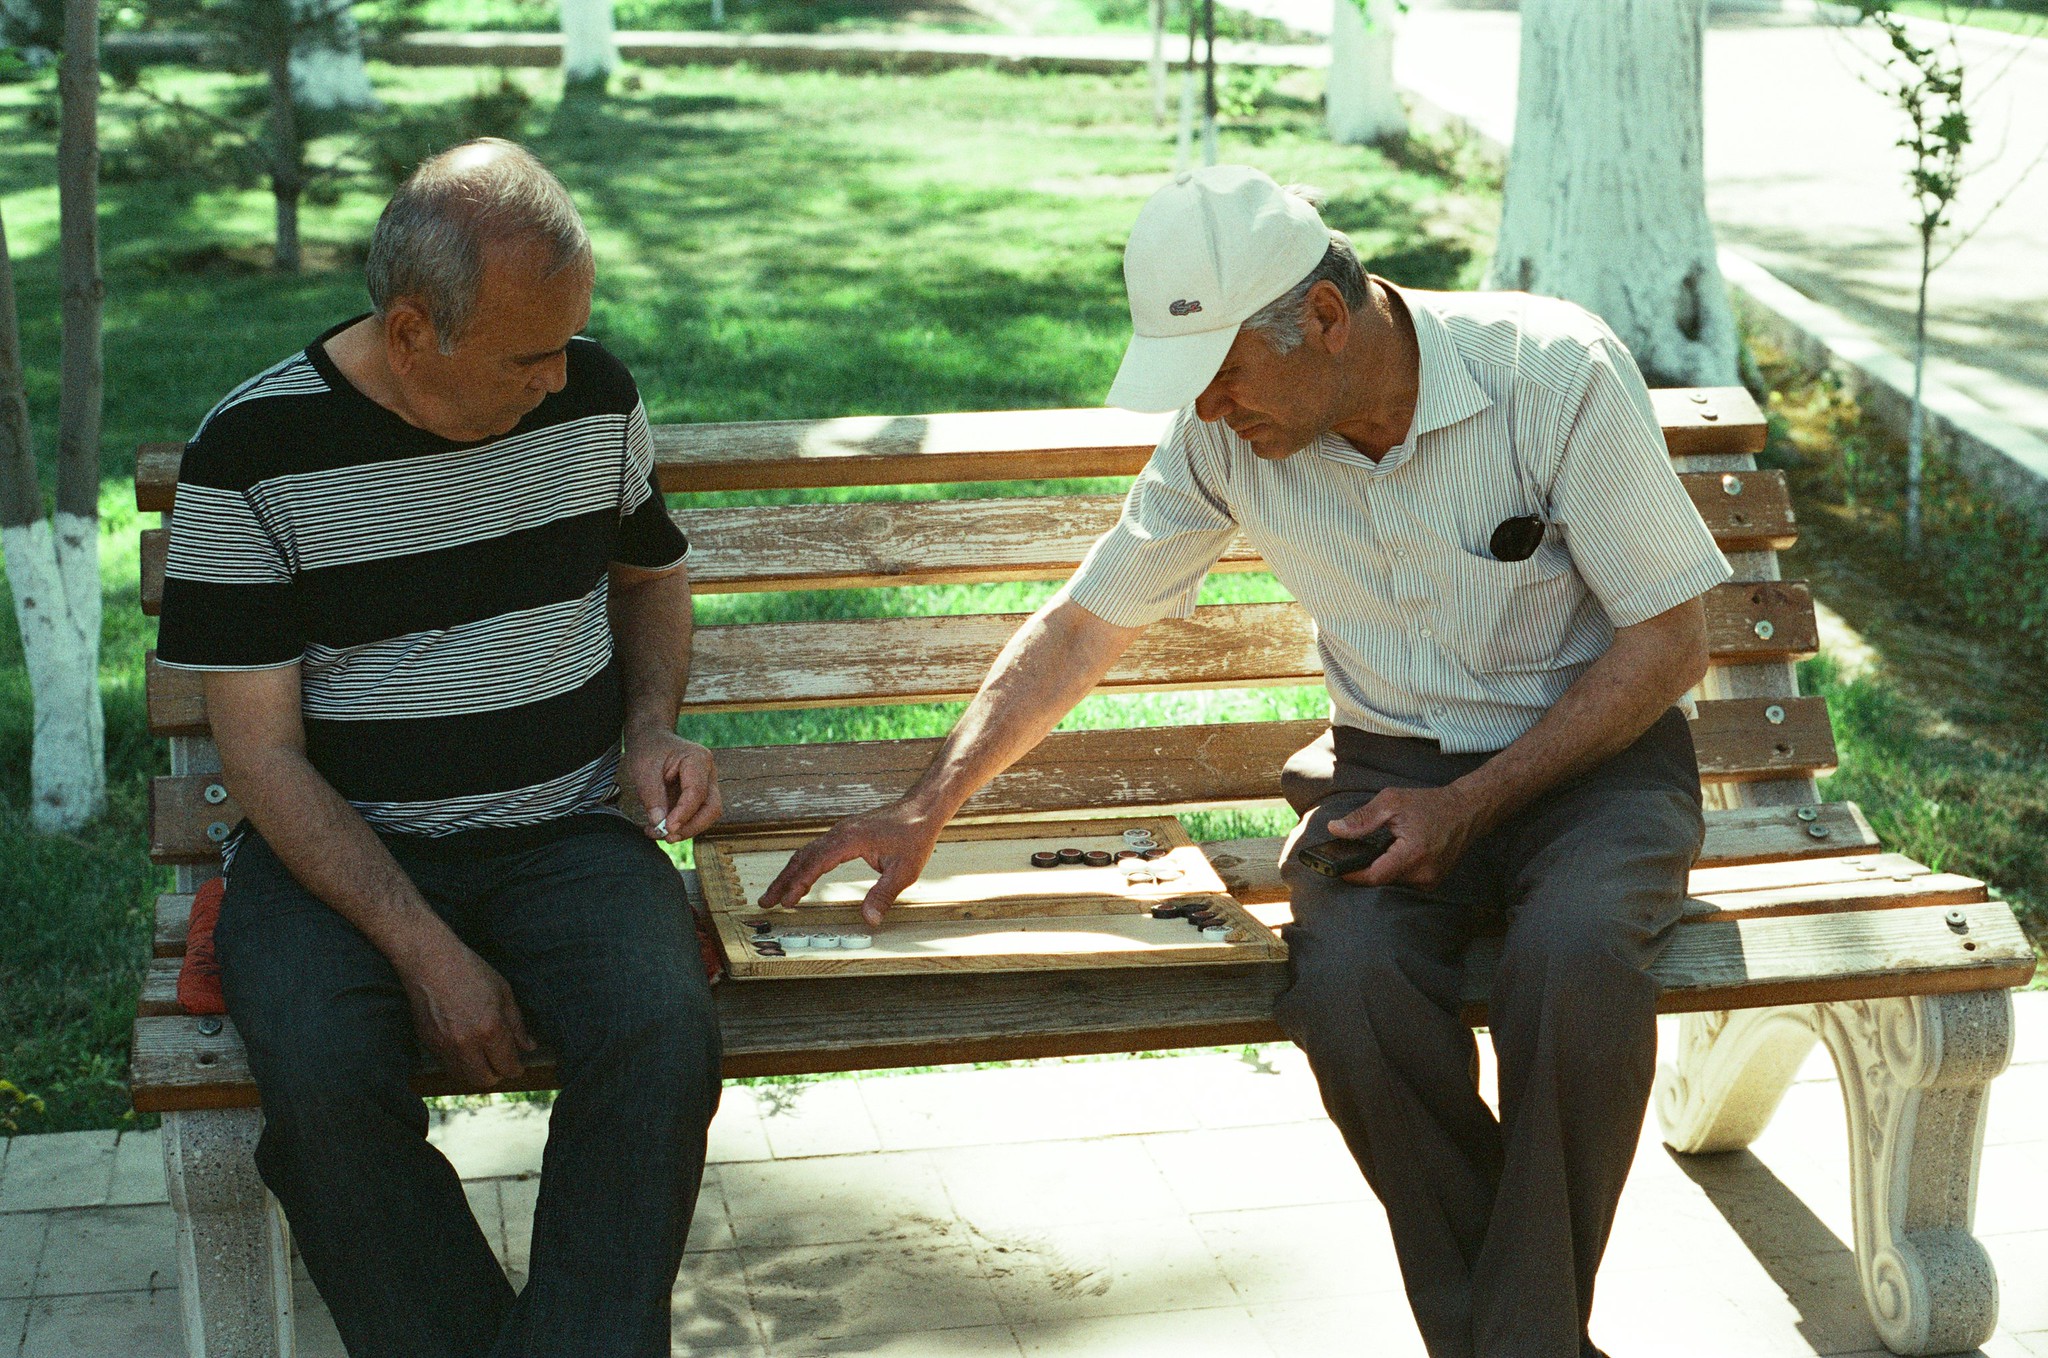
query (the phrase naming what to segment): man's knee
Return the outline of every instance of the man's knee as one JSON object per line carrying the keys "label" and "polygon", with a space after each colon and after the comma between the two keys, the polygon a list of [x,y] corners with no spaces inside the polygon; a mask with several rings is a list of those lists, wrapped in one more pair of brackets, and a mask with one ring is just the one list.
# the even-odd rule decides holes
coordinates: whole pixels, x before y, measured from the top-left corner
{"label": "man's knee", "polygon": [[1292,981],[1276,1008],[1276,1017],[1291,1039],[1312,1053],[1323,1039],[1354,1041],[1361,1030],[1400,1024],[1399,1015],[1417,1002],[1440,1003],[1447,967],[1435,944],[1400,924],[1400,903],[1387,898],[1398,893],[1351,890],[1342,899],[1300,910],[1296,923],[1286,929]]}
{"label": "man's knee", "polygon": [[701,973],[693,975],[679,968],[665,968],[617,991],[594,1036],[599,1058],[628,1068],[637,1083],[689,1093],[718,1088],[722,1049],[716,1009]]}

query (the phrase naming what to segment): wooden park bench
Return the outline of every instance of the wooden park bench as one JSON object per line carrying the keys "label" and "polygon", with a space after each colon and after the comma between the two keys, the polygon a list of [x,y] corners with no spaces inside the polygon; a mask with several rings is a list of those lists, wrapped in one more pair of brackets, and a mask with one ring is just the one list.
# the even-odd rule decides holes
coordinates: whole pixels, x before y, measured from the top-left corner
{"label": "wooden park bench", "polygon": [[[1900,1354],[1966,1350],[1992,1334],[1998,1293],[1990,1261],[1970,1232],[1986,1089],[2008,1060],[2012,989],[2030,979],[2036,961],[2010,910],[1976,882],[1883,852],[1856,806],[1819,801],[1813,777],[1836,763],[1824,701],[1798,695],[1792,664],[1818,647],[1808,586],[1779,578],[1776,553],[1796,538],[1784,476],[1755,467],[1765,423],[1742,389],[1655,392],[1675,468],[1736,570],[1707,600],[1713,665],[1701,687],[1693,729],[1710,810],[1688,915],[1658,966],[1665,1011],[1685,1014],[1679,1062],[1661,1073],[1656,1102],[1670,1146],[1689,1153],[1739,1148],[1760,1132],[1816,1038],[1832,1051],[1848,1105],[1857,1264],[1877,1331]],[[172,773],[154,782],[152,855],[179,875],[158,906],[155,949],[133,1033],[134,1106],[162,1115],[192,1356],[287,1352],[291,1311],[288,1238],[251,1165],[259,1102],[231,1021],[182,1014],[173,993],[191,896],[239,813],[220,780],[197,677],[150,665],[147,700],[152,731],[170,739]],[[1271,1008],[1288,979],[1283,961],[1223,965],[726,982],[715,987],[729,1076],[1277,1041]],[[1099,494],[678,508],[697,592],[820,590],[1063,578],[1118,515],[1119,496]],[[676,494],[992,482],[1134,475],[1165,422],[1104,409],[669,427],[655,431],[663,489]],[[967,615],[758,623],[700,628],[683,721],[697,713],[927,702],[969,697],[1018,616]],[[968,804],[968,816],[1089,815],[1276,804],[1278,768],[1323,722],[1273,720],[1057,732]],[[1210,606],[1147,630],[1102,687],[1127,692],[1319,684],[1310,620],[1293,602]],[[901,740],[721,749],[727,829],[819,827],[895,796],[917,776],[936,742]],[[1232,892],[1271,923],[1287,917],[1275,837],[1204,845]],[[180,446],[141,448],[136,490],[141,510],[172,511]],[[1469,955],[1470,1020],[1481,1024],[1493,950],[1482,942]],[[165,532],[144,533],[144,610],[160,598]],[[1260,570],[1258,556],[1241,542],[1217,569]],[[553,1086],[544,1053],[525,1070],[526,1088]],[[421,1092],[452,1092],[447,1076],[423,1068]]]}

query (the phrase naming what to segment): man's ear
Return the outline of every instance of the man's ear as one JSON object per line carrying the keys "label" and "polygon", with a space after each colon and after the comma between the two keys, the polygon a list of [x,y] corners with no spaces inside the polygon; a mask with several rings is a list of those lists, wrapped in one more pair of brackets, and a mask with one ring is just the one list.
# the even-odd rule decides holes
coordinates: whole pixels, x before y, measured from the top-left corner
{"label": "man's ear", "polygon": [[1351,311],[1337,287],[1327,279],[1316,282],[1306,298],[1308,315],[1315,323],[1317,337],[1326,352],[1334,354],[1342,351],[1348,338],[1352,320]]}
{"label": "man's ear", "polygon": [[400,298],[388,305],[384,318],[384,334],[389,365],[394,372],[403,375],[411,373],[421,359],[437,350],[438,337],[434,325],[424,308],[413,298]]}

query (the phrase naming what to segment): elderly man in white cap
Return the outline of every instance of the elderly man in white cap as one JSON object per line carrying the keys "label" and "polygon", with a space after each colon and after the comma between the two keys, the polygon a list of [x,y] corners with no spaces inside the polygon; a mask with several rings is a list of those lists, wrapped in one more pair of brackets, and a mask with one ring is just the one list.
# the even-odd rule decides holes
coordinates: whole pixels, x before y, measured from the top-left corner
{"label": "elderly man in white cap", "polygon": [[[1317,621],[1333,730],[1289,761],[1281,785],[1302,818],[1284,853],[1295,921],[1287,930],[1294,977],[1277,1017],[1308,1055],[1330,1113],[1386,1210],[1417,1325],[1434,1358],[1577,1358],[1596,1353],[1587,1331],[1595,1276],[1639,1133],[1653,1071],[1656,983],[1648,971],[1679,915],[1702,832],[1698,772],[1680,704],[1707,664],[1702,595],[1730,571],[1670,467],[1644,385],[1627,350],[1601,321],[1572,304],[1516,294],[1417,293],[1370,275],[1305,197],[1246,167],[1220,166],[1180,176],[1141,210],[1124,261],[1135,335],[1108,399],[1135,409],[1181,412],[1131,491],[1122,516],[1055,598],[1022,627],[917,786],[899,802],[842,823],[797,856],[763,899],[790,903],[831,866],[862,856],[882,874],[866,905],[875,921],[927,862],[940,829],[974,792],[1042,738],[1152,620],[1190,613],[1203,577],[1240,528]],[[1475,1089],[1476,1045],[1460,1015],[1462,956],[1476,933],[1506,927],[1487,1011],[1500,1071],[1498,1115]]]}

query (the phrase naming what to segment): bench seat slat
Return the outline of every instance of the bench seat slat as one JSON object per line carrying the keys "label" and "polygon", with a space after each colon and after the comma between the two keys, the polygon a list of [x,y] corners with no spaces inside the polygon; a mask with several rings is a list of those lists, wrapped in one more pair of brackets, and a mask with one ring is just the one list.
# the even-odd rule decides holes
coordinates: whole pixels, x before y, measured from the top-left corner
{"label": "bench seat slat", "polygon": [[[690,540],[691,588],[701,594],[1062,579],[1071,574],[1096,539],[1116,522],[1123,502],[1121,495],[734,506],[675,510],[670,515]],[[1796,542],[1796,529],[1783,472],[1755,472],[1731,480],[1717,473],[1684,473],[1680,478],[1724,552],[1782,550]],[[141,594],[144,614],[159,615],[168,532],[157,527],[141,532]],[[1225,572],[1265,569],[1261,556],[1240,536],[1214,568]]]}
{"label": "bench seat slat", "polygon": [[[1691,889],[1702,896],[1741,892],[1747,911],[1767,892],[1862,884],[1863,899],[1906,902],[1913,892],[1963,890],[1963,882],[1983,891],[1973,880],[1936,874],[1900,855],[1867,853],[1877,842],[1857,808],[1849,802],[1815,805],[1813,822],[1800,821],[1791,807],[1710,809],[1705,813],[1706,833],[1698,866],[1693,871]],[[1248,903],[1285,898],[1276,867],[1281,837],[1213,841],[1202,845],[1235,895]],[[156,900],[153,948],[155,957],[180,957],[184,950],[192,895],[164,892]],[[1826,839],[1816,839],[1806,832],[1811,824],[1829,831]],[[1907,884],[1893,881],[1898,874],[1908,876]]]}
{"label": "bench seat slat", "polygon": [[[817,977],[802,983],[729,983],[715,987],[729,1075],[769,1074],[1270,1040],[1281,1036],[1270,1015],[1287,979],[1286,963],[1276,961],[1231,967],[1135,968],[1091,972],[947,973],[909,977]],[[1679,929],[1653,970],[1664,987],[1659,1010],[1676,1012],[2005,988],[2027,983],[2036,958],[2007,904],[1980,904],[1699,922]],[[242,1046],[230,1022],[215,1037],[200,1036],[195,1018],[169,1015],[139,1017],[134,1028],[131,1086],[138,1111],[248,1106],[257,1101]],[[1495,951],[1482,943],[1469,952],[1464,990],[1468,1021],[1482,1022]],[[414,1081],[423,1094],[459,1091],[447,1075],[428,1069]],[[553,1067],[536,1062],[519,1086],[554,1087]],[[1959,934],[1943,920],[1948,909],[1963,910],[1969,930]]]}
{"label": "bench seat slat", "polygon": [[[693,425],[659,425],[654,428],[655,457],[664,492],[1071,478],[1136,474],[1173,418],[1091,406],[1079,409],[956,413]],[[1767,430],[1762,414],[1744,388],[1652,390],[1652,407],[1672,455],[1755,453],[1763,448]],[[171,508],[182,443],[150,443],[137,449],[137,508],[153,512]]]}
{"label": "bench seat slat", "polygon": [[[1318,719],[1056,732],[967,802],[963,815],[984,817],[1134,808],[1162,809],[1267,800],[1278,795],[1277,773],[1288,756],[1326,729]],[[938,738],[745,747],[717,751],[728,830],[757,830],[821,824],[888,802],[909,789],[937,750]],[[1692,728],[1703,780],[1724,782],[1788,777],[1833,767],[1835,754],[1824,701],[1816,698],[1702,700]],[[212,775],[160,776],[151,783],[152,857],[159,864],[198,864],[217,860],[217,843],[207,835],[209,825],[232,826],[242,814],[232,799],[209,804],[204,791],[219,780]],[[1786,713],[1783,723],[1769,724],[1762,713],[1772,705]]]}
{"label": "bench seat slat", "polygon": [[[1002,647],[1029,614],[973,614],[740,624],[697,628],[685,712],[751,711],[959,700],[972,696]],[[1097,691],[1126,692],[1303,685],[1323,678],[1312,621],[1297,603],[1205,605],[1190,619],[1165,619],[1146,630],[1110,671]],[[1709,650],[1717,664],[1751,664],[1804,658],[1819,647],[1810,589],[1801,581],[1740,581],[1719,585],[1706,596]],[[150,728],[158,736],[204,735],[208,728],[201,676],[161,665],[151,655],[145,667]]]}

